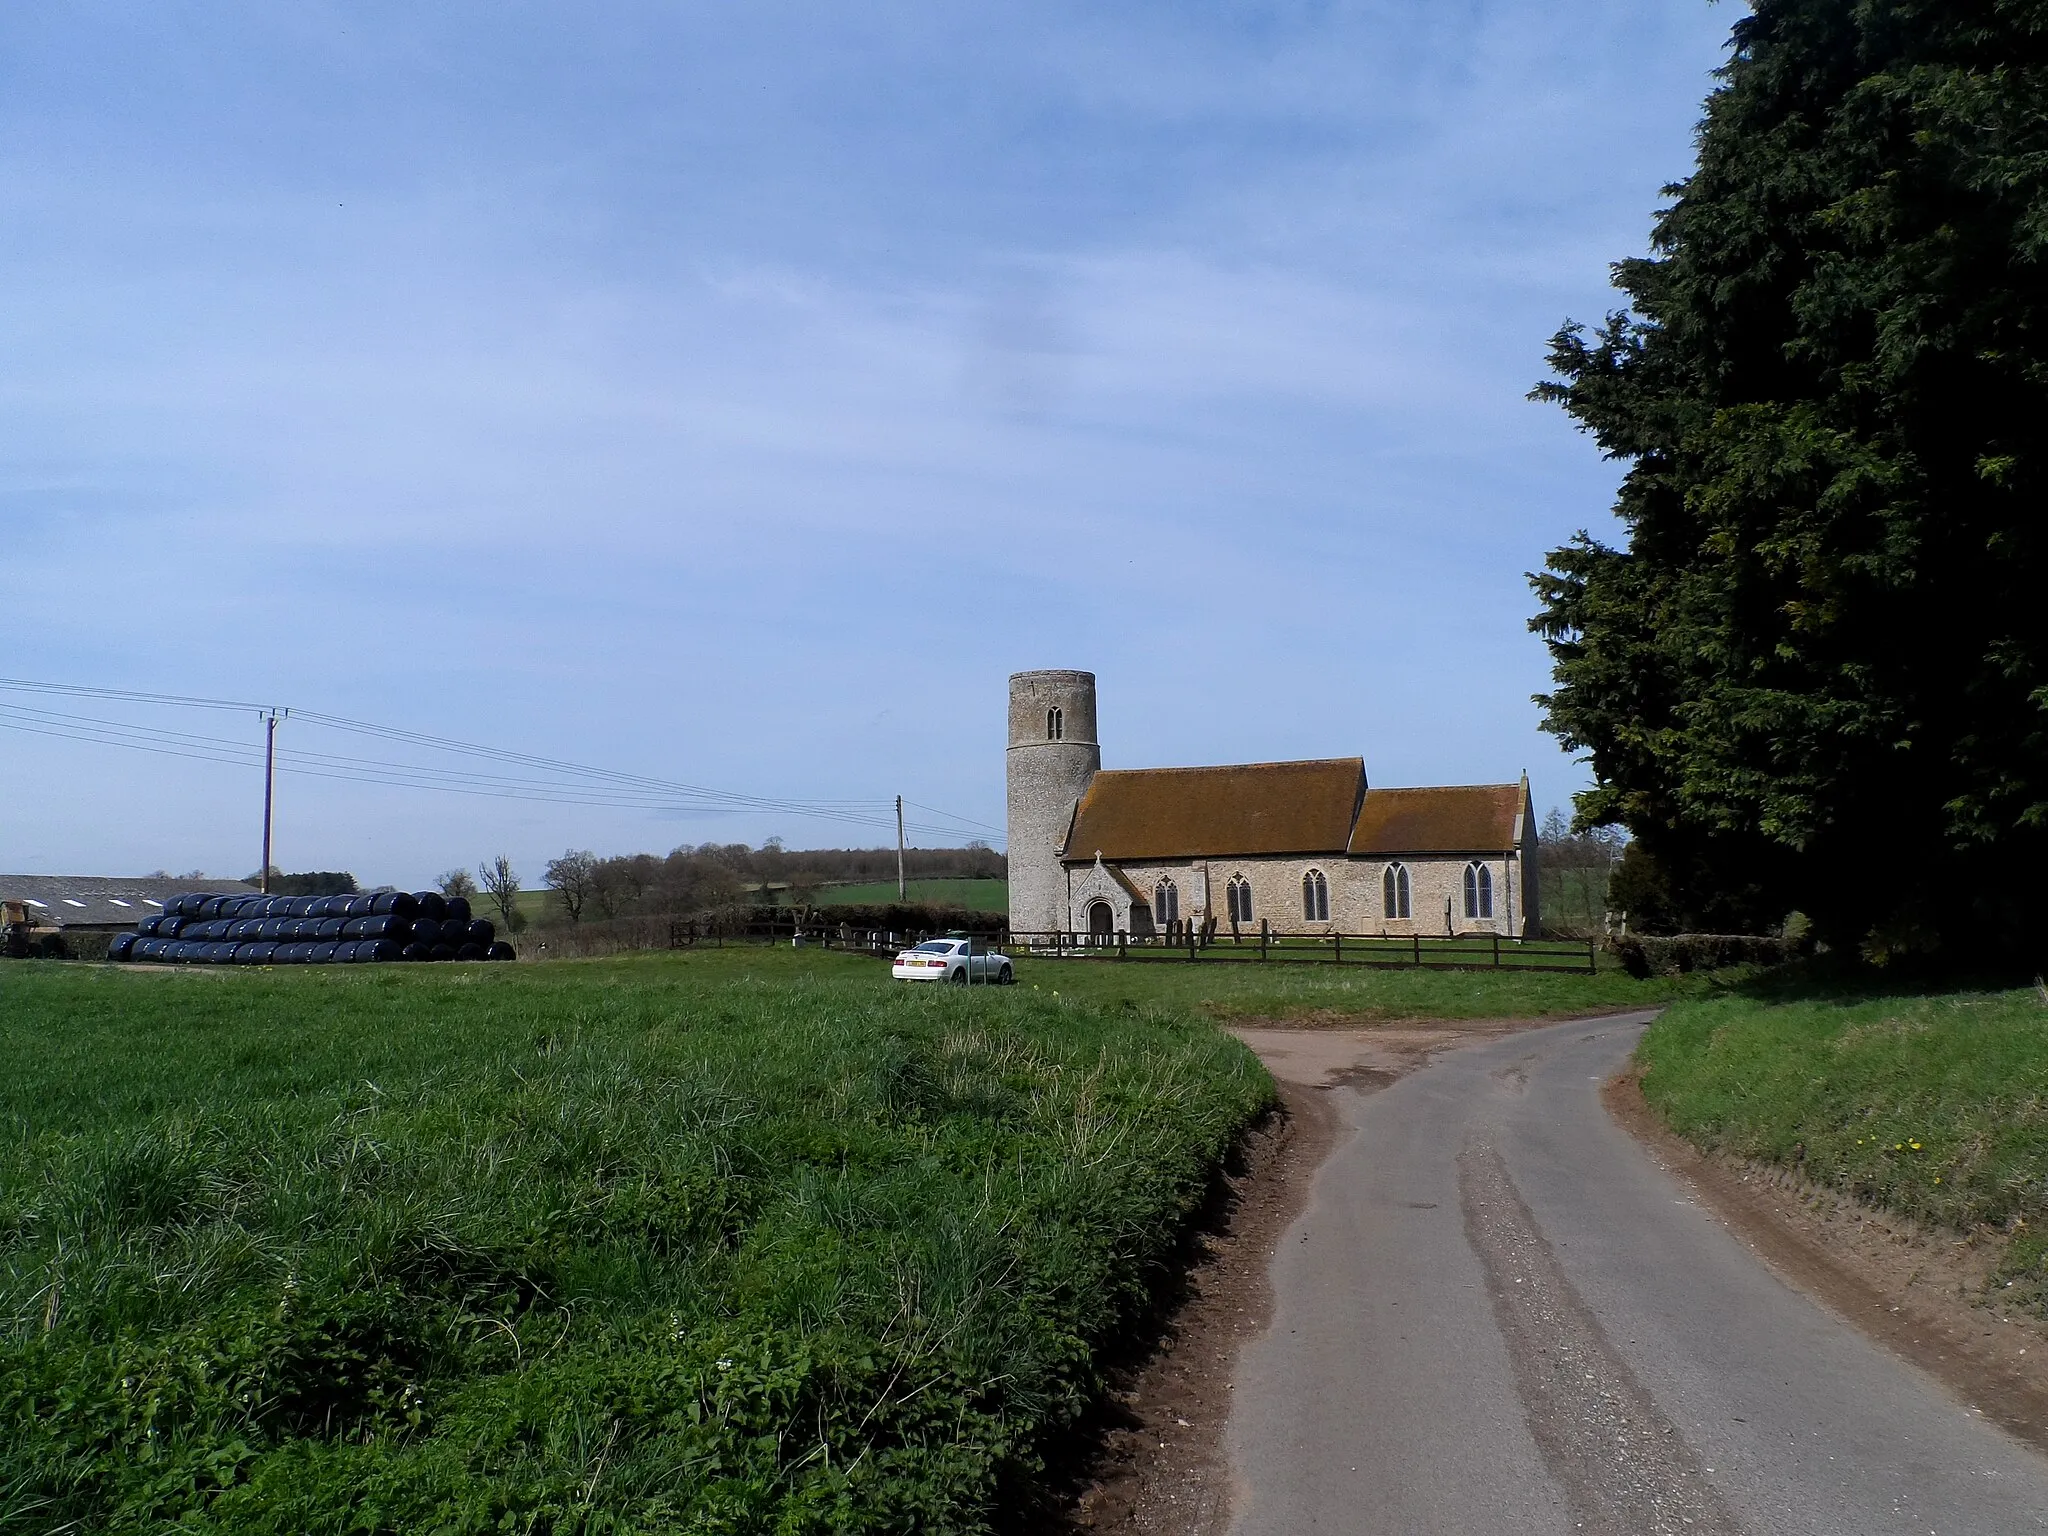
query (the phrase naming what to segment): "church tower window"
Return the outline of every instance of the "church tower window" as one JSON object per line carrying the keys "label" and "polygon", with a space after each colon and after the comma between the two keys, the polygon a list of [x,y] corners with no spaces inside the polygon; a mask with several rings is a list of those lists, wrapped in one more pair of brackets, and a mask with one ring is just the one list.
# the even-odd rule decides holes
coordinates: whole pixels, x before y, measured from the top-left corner
{"label": "church tower window", "polygon": [[1475,862],[1468,865],[1464,874],[1464,902],[1465,916],[1469,919],[1490,919],[1493,915],[1493,880],[1490,868],[1483,863]]}
{"label": "church tower window", "polygon": [[1304,874],[1302,885],[1304,918],[1309,921],[1329,921],[1329,897],[1327,881],[1322,871],[1313,869]]}
{"label": "church tower window", "polygon": [[1233,876],[1226,887],[1227,914],[1232,923],[1249,923],[1252,919],[1252,890],[1250,882],[1242,877]]}
{"label": "church tower window", "polygon": [[1409,872],[1401,863],[1393,863],[1386,867],[1383,876],[1383,899],[1384,915],[1390,919],[1411,917],[1411,888]]}
{"label": "church tower window", "polygon": [[1059,707],[1052,707],[1047,710],[1047,740],[1057,741],[1064,739],[1064,710]]}

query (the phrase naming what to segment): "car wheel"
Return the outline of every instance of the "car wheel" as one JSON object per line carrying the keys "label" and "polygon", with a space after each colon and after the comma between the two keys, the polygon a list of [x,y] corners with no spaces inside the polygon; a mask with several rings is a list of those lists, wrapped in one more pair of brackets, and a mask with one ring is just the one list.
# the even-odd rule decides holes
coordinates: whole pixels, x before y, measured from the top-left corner
{"label": "car wheel", "polygon": [[948,979],[952,984],[967,985],[968,978],[965,966],[951,972]]}
{"label": "car wheel", "polygon": [[997,984],[1006,986],[1014,984],[1015,979],[1012,969],[1008,966],[1004,966],[1000,970]]}

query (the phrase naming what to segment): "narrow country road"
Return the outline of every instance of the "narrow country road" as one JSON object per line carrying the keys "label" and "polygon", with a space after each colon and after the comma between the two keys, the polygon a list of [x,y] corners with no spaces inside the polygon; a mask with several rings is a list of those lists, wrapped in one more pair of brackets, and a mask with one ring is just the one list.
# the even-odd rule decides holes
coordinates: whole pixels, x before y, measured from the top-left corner
{"label": "narrow country road", "polygon": [[1370,1096],[1337,1093],[1350,1134],[1319,1173],[1307,1211],[1283,1239],[1273,1264],[1274,1324],[1240,1362],[1228,1431],[1237,1536],[1538,1536],[1641,1536],[1678,1531],[1703,1536],[1985,1536],[2048,1531],[2048,1464],[1774,1275],[1690,1199],[1602,1109],[1599,1084],[1623,1066],[1648,1016],[1560,1024],[1453,1051]]}

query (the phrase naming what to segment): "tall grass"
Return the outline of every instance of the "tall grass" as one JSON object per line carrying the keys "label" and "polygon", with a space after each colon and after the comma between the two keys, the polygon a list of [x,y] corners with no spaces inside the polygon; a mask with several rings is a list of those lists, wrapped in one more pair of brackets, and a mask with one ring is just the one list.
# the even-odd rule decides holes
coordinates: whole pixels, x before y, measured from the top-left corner
{"label": "tall grass", "polygon": [[1915,996],[1770,999],[1741,993],[1684,1003],[1668,1011],[1647,1033],[1639,1049],[1645,1095],[1680,1133],[1709,1146],[1795,1168],[1808,1178],[1925,1222],[1964,1231],[1989,1227],[2013,1236],[1999,1278],[2027,1305],[2048,1314],[2048,1005],[2033,989]]}
{"label": "tall grass", "polygon": [[830,955],[731,952],[556,966],[178,973],[10,968],[0,1024],[0,1530],[24,1531],[975,1531],[1027,1494],[1045,1444],[1092,1396],[1097,1351],[1142,1312],[1223,1150],[1271,1090],[1245,1051],[1178,1012],[1057,1001],[1044,991],[892,988],[872,964]]}

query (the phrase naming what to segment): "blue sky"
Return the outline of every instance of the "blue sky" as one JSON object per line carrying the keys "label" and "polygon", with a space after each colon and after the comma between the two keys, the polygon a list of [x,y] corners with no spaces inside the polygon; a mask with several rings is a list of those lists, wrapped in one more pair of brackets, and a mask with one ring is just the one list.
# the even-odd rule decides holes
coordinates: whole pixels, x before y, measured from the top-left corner
{"label": "blue sky", "polygon": [[[1548,679],[1523,575],[1578,527],[1604,531],[1617,474],[1556,410],[1525,401],[1556,325],[1612,308],[1607,263],[1642,250],[1661,186],[1689,169],[1692,129],[1738,9],[1676,0],[1235,5],[151,4],[12,6],[0,28],[0,580],[13,677],[267,702],[774,799],[916,802],[999,825],[1006,674],[1043,665],[1096,670],[1109,766],[1363,754],[1375,784],[1494,781],[1528,770],[1546,807],[1585,783],[1528,701]],[[502,851],[531,876],[564,846],[619,852],[714,840],[873,844],[883,831],[787,814],[535,803],[282,776],[277,862],[411,884]],[[256,772],[0,729],[0,868],[74,872],[254,868],[260,785]],[[256,740],[255,718],[13,698],[39,707]],[[363,743],[290,720],[280,743],[338,753]]]}

